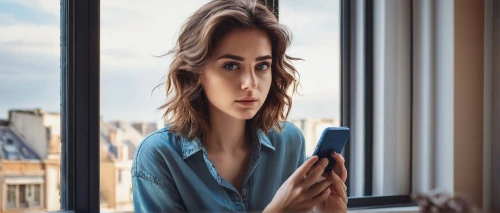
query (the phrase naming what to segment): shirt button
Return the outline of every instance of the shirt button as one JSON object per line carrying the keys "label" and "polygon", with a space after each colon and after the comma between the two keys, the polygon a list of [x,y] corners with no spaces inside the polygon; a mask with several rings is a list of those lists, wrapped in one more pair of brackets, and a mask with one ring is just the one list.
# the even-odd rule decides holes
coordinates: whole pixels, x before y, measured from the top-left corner
{"label": "shirt button", "polygon": [[236,205],[236,210],[241,212],[242,211],[244,210],[242,206],[240,205]]}

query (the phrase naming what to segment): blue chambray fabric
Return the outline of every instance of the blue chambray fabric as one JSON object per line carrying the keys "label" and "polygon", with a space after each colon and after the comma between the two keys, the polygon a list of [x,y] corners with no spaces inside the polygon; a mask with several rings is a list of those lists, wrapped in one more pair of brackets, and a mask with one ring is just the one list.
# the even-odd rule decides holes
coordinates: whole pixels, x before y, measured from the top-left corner
{"label": "blue chambray fabric", "polygon": [[201,141],[197,139],[189,140],[179,135],[170,132],[168,126],[151,134],[142,141],[135,154],[132,169],[133,197],[135,212],[261,212],[270,202],[278,189],[305,160],[305,144],[303,135],[297,127],[288,122],[282,122],[283,132],[273,131],[266,135],[263,131],[258,131],[258,140],[253,141],[251,157],[241,193],[221,177],[210,160]]}

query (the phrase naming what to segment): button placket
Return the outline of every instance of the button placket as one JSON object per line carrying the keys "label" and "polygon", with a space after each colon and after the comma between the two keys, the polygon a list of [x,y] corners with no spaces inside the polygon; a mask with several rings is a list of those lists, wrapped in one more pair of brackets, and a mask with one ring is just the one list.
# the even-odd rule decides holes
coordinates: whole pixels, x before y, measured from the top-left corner
{"label": "button placket", "polygon": [[243,186],[242,199],[242,201],[246,209],[249,209],[250,208],[249,203],[249,184],[251,183],[248,183]]}
{"label": "button placket", "polygon": [[231,199],[233,201],[235,209],[238,212],[245,212],[245,208],[242,202],[242,198],[240,196],[237,192],[232,192]]}

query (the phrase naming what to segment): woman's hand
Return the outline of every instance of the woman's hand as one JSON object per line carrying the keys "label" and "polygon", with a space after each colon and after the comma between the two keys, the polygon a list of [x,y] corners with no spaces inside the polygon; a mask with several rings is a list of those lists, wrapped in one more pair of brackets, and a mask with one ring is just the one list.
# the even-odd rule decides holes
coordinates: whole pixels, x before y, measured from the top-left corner
{"label": "woman's hand", "polygon": [[308,212],[312,210],[314,206],[324,203],[326,199],[330,196],[332,191],[331,183],[331,177],[318,182],[320,180],[325,168],[328,164],[328,160],[326,158],[319,161],[317,156],[313,156],[304,162],[304,164],[295,171],[283,184],[278,190],[270,204],[266,208],[263,212]]}
{"label": "woman's hand", "polygon": [[332,153],[333,158],[337,161],[333,171],[326,175],[326,179],[331,182],[330,188],[331,192],[327,199],[318,205],[314,207],[315,212],[324,213],[347,213],[347,204],[348,200],[347,195],[347,187],[345,184],[347,177],[347,171],[344,164],[345,162],[344,158],[340,154]]}

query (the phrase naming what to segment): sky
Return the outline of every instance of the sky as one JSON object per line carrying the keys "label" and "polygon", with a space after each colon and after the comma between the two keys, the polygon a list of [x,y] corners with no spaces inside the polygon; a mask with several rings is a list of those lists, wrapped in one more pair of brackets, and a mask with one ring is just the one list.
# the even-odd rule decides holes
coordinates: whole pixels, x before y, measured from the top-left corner
{"label": "sky", "polygon": [[[154,88],[163,82],[171,59],[167,57],[153,57],[165,53],[172,48],[182,23],[198,8],[208,0],[186,0],[182,1],[166,0],[101,0],[101,115],[106,120],[122,120],[130,122],[154,122],[161,119],[162,113],[156,109],[165,101],[165,87]],[[6,119],[9,109],[32,109],[39,108],[49,112],[60,112],[60,0],[0,0],[0,119]],[[294,95],[292,109],[289,119],[312,117],[317,118],[338,118],[340,113],[340,0],[317,0],[313,1],[293,0],[280,1],[280,22],[292,30],[292,44],[287,54],[306,60],[293,62],[300,74],[301,85],[299,89],[300,95]]]}

